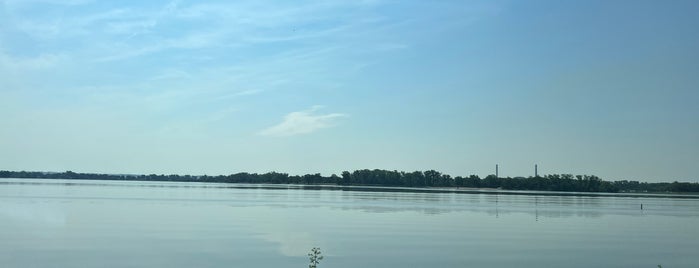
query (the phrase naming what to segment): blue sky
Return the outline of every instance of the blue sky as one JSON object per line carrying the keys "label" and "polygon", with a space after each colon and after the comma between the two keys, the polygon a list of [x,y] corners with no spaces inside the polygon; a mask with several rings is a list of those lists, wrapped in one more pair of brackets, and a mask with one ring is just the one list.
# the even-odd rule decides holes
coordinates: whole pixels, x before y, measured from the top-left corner
{"label": "blue sky", "polygon": [[453,175],[491,174],[498,163],[503,176],[530,176],[536,163],[541,173],[595,174],[607,179],[666,180],[697,181],[699,155],[699,5],[696,1],[273,1],[178,1],[0,0],[0,169],[128,173],[228,174],[238,172],[339,173],[344,170],[375,168],[408,171],[434,169]]}

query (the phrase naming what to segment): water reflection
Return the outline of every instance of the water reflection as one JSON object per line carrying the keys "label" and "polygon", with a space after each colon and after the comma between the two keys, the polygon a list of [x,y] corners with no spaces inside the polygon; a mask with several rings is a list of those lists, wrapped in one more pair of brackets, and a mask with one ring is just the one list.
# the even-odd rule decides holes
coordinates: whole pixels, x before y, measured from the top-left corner
{"label": "water reflection", "polygon": [[[533,220],[537,221],[541,218],[554,218],[577,217],[595,218],[605,215],[627,215],[632,216],[655,215],[662,215],[682,217],[691,216],[696,216],[697,201],[687,200],[674,200],[663,198],[647,198],[601,197],[573,196],[550,196],[478,194],[405,193],[395,192],[387,193],[343,191],[339,194],[326,196],[318,193],[307,195],[303,190],[287,190],[279,192],[257,192],[255,199],[261,199],[275,207],[286,208],[312,208],[325,207],[343,210],[356,210],[368,213],[386,213],[411,212],[429,215],[436,215],[455,212],[464,212],[483,213],[497,217],[505,216],[516,213],[524,214],[533,216]],[[646,202],[646,209],[641,212],[639,202]],[[276,200],[294,201],[286,203],[276,202]],[[303,191],[300,196],[298,191]]]}
{"label": "water reflection", "polygon": [[37,202],[28,202],[21,204],[11,204],[0,202],[0,218],[2,218],[20,225],[35,225],[56,227],[60,227],[66,225],[66,217],[61,207],[54,204],[40,204]]}
{"label": "water reflection", "polygon": [[[69,182],[34,180],[11,181],[0,180],[0,253],[0,267],[43,267],[53,265],[63,267],[101,266],[108,267],[214,267],[247,266],[280,267],[292,263],[303,264],[308,249],[315,246],[322,247],[335,267],[381,266],[386,267],[430,266],[461,267],[472,265],[480,267],[587,267],[618,263],[643,264],[659,262],[656,256],[673,256],[674,268],[696,260],[694,251],[699,245],[699,235],[695,227],[699,222],[699,199],[595,195],[543,195],[528,193],[421,191],[380,191],[372,188],[354,187],[350,189],[320,186],[308,187],[289,185],[239,185],[187,183],[74,181]],[[571,259],[585,259],[580,255],[600,257],[606,261],[600,263],[570,263]],[[516,260],[536,260],[529,263],[520,263]],[[673,263],[664,258],[663,264]],[[436,264],[427,261],[443,261]]]}
{"label": "water reflection", "polygon": [[[687,198],[669,198],[665,196],[631,195],[599,195],[591,194],[573,195],[569,193],[557,194],[535,192],[489,191],[455,191],[414,189],[393,188],[283,185],[235,184],[164,182],[78,181],[10,179],[0,181],[5,189],[12,186],[19,187],[28,185],[39,186],[53,186],[43,192],[35,191],[18,195],[8,191],[0,192],[0,197],[59,199],[65,202],[72,200],[87,200],[94,201],[114,199],[137,202],[141,201],[190,203],[195,202],[214,202],[243,207],[254,206],[265,206],[281,208],[317,208],[321,207],[349,211],[353,210],[369,213],[389,213],[408,212],[430,215],[460,212],[483,213],[498,218],[514,214],[530,215],[533,221],[538,221],[542,218],[564,218],[573,217],[596,218],[606,215],[642,216],[653,215],[661,215],[679,217],[699,217],[699,199]],[[127,192],[119,192],[116,196],[112,191],[120,188],[132,189]],[[640,209],[642,203],[645,209]]]}

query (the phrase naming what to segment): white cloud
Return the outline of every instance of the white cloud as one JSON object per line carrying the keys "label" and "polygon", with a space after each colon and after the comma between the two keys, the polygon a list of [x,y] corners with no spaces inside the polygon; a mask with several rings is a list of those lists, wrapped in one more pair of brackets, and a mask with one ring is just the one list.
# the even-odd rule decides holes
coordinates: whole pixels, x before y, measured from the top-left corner
{"label": "white cloud", "polygon": [[292,112],[284,116],[284,122],[261,131],[259,134],[266,136],[291,136],[301,134],[306,134],[314,132],[318,130],[335,126],[337,119],[349,116],[348,115],[340,113],[320,114],[316,113],[322,106],[313,106],[311,109],[303,111]]}

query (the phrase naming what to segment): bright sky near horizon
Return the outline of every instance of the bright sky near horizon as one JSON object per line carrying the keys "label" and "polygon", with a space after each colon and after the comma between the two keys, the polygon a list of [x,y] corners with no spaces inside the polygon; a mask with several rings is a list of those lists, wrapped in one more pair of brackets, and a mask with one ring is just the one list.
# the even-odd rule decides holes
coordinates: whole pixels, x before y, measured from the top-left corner
{"label": "bright sky near horizon", "polygon": [[628,179],[647,181],[697,181],[699,161],[699,1],[381,1],[168,1],[0,0],[0,170],[65,171],[110,173],[225,174],[240,172],[337,173],[346,170],[373,168],[408,171],[433,169],[453,175],[492,174],[497,163],[503,176],[530,176],[536,163],[541,173],[593,174],[609,180]]}

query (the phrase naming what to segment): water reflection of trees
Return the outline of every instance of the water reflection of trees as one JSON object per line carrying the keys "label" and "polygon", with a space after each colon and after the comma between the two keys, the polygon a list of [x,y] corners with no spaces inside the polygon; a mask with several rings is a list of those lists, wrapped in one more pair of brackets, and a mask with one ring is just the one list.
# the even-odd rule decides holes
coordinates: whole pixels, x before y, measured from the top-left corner
{"label": "water reflection of trees", "polygon": [[[218,184],[214,183],[138,182],[64,181],[35,181],[31,182],[23,181],[3,181],[2,184],[18,184],[54,185],[62,187],[93,186],[118,188],[123,187],[173,189],[166,195],[152,196],[160,199],[181,202],[196,201],[229,203],[234,201],[243,206],[300,207],[324,207],[349,211],[360,211],[368,213],[386,213],[409,212],[430,215],[460,212],[481,213],[498,217],[519,213],[533,216],[535,220],[542,218],[556,218],[579,217],[593,218],[608,215],[622,215],[633,216],[656,215],[688,217],[699,217],[699,200],[661,197],[639,197],[635,195],[598,195],[584,194],[578,195],[567,193],[560,195],[551,193],[500,191],[462,191],[458,192],[423,189],[410,189],[374,187],[344,187],[317,185]],[[644,204],[644,210],[640,211],[640,204]],[[170,197],[169,193],[178,193]]]}
{"label": "water reflection of trees", "polygon": [[[409,212],[430,215],[436,215],[450,213],[478,213],[485,214],[495,217],[506,217],[513,214],[523,214],[532,216],[532,220],[538,220],[544,218],[568,218],[572,217],[597,218],[609,215],[632,216],[644,216],[651,215],[685,217],[699,217],[699,200],[673,200],[665,198],[647,199],[616,197],[562,196],[510,195],[481,194],[407,193],[395,192],[389,193],[342,191],[331,197],[329,202],[309,203],[300,204],[296,203],[282,205],[297,207],[324,207],[349,211],[359,211],[367,213],[402,213]],[[640,202],[646,202],[645,210],[640,210]]]}

